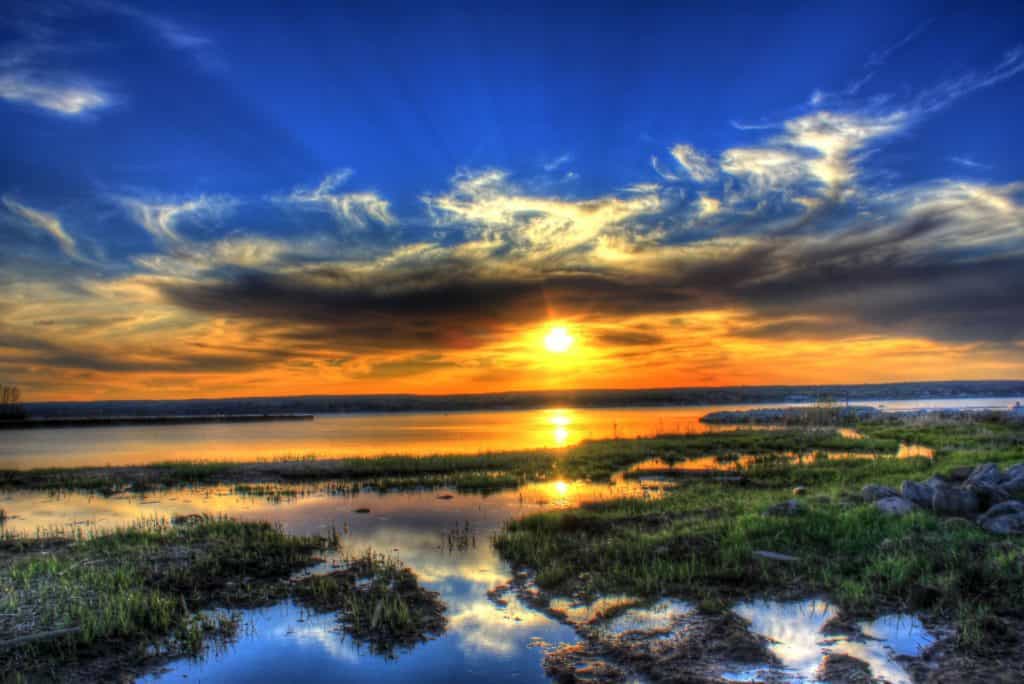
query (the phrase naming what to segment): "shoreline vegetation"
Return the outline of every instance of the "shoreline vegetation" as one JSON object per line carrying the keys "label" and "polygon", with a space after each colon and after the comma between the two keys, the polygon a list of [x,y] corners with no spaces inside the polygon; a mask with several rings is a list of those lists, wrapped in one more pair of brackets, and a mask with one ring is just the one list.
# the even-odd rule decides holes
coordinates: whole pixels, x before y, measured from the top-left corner
{"label": "shoreline vegetation", "polygon": [[88,417],[232,415],[246,414],[447,412],[493,410],[521,410],[564,407],[583,408],[614,408],[676,406],[707,406],[745,404],[811,403],[827,398],[836,401],[945,400],[975,398],[1004,398],[1024,396],[1024,380],[1008,381],[980,380],[849,385],[764,386],[707,387],[628,390],[609,389],[532,391],[483,394],[431,395],[398,394],[390,395],[336,395],[164,400],[125,400],[86,402],[28,402],[21,404],[28,415],[34,417]]}
{"label": "shoreline vegetation", "polygon": [[28,429],[154,425],[175,425],[217,423],[242,423],[284,421],[298,421],[313,420],[315,416],[308,414],[211,414],[209,415],[122,416],[25,418],[21,419],[0,419],[0,429]]}
{"label": "shoreline vegetation", "polygon": [[[821,424],[835,416],[827,406],[781,427],[587,442],[568,448],[517,453],[366,459],[293,459],[252,463],[189,462],[132,467],[47,469],[0,472],[0,489],[75,489],[109,494],[185,485],[233,484],[259,491],[261,483],[283,484],[333,480],[382,489],[448,487],[485,492],[555,478],[605,482],[642,463],[657,462],[663,475],[691,458],[712,459],[738,478],[677,477],[660,497],[624,498],[508,520],[492,540],[499,554],[536,589],[535,604],[566,596],[584,602],[622,594],[643,601],[674,597],[691,603],[729,634],[743,632],[730,608],[742,599],[828,597],[841,611],[838,623],[890,611],[913,613],[944,635],[929,652],[937,661],[919,665],[955,682],[1024,676],[1024,534],[991,534],[969,516],[943,516],[918,505],[894,515],[863,493],[872,488],[900,488],[928,478],[930,483],[961,481],[976,470],[1017,471],[1024,463],[1024,421],[1009,412],[972,411],[842,416],[831,425]],[[320,552],[332,540],[288,537],[271,526],[250,529],[235,521],[202,519],[62,540],[5,538],[0,554],[0,583],[5,583],[3,614],[51,610],[29,621],[31,632],[56,633],[55,642],[32,643],[30,650],[2,648],[2,641],[22,638],[25,628],[0,624],[0,660],[38,652],[54,673],[68,667],[83,680],[95,672],[97,634],[127,639],[138,649],[157,641],[168,658],[200,652],[203,644],[232,634],[228,617],[194,617],[207,606],[240,606],[244,601],[212,601],[247,576],[274,578],[269,587]],[[300,588],[262,589],[266,598],[349,608],[339,620],[350,635],[365,635],[367,613],[373,627],[378,609],[393,616],[394,635],[407,626],[414,642],[443,630],[443,611],[436,596],[413,592],[392,608],[379,595],[372,610],[350,594],[354,587],[377,586],[351,574],[308,580]],[[372,555],[360,564],[350,558],[346,570],[362,567],[387,580],[380,587],[414,587],[415,574]],[[90,628],[96,595],[127,603],[112,608],[126,632]],[[186,585],[188,608],[170,606],[153,588],[178,588],[177,581],[210,583],[211,595]],[[232,566],[258,561],[267,553],[281,560],[275,570]],[[897,456],[901,445],[923,445],[930,455]],[[49,601],[58,587],[82,601]],[[375,650],[403,640],[389,637],[370,645]],[[255,546],[239,548],[236,537],[254,539]],[[176,580],[161,579],[164,565]],[[643,669],[643,658],[624,665]]]}

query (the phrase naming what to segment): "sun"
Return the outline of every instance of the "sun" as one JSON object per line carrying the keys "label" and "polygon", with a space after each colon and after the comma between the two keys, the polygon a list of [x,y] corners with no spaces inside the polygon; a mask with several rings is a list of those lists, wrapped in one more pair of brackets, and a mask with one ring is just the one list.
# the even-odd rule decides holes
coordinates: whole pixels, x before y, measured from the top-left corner
{"label": "sun", "polygon": [[545,347],[549,352],[561,354],[569,350],[573,346],[574,339],[564,327],[553,327],[547,335],[544,340]]}

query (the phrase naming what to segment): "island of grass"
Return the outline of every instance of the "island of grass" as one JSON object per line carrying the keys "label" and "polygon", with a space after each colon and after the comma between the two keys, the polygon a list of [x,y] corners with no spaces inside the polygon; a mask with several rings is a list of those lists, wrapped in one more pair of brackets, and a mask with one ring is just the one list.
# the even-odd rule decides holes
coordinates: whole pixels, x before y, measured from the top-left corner
{"label": "island of grass", "polygon": [[326,576],[313,575],[295,579],[292,574],[318,563],[320,553],[338,550],[338,537],[291,536],[269,523],[241,522],[225,518],[189,517],[173,524],[151,518],[124,528],[88,537],[58,538],[4,537],[0,544],[0,671],[15,681],[104,681],[132,672],[144,672],[171,658],[201,653],[212,641],[231,639],[237,627],[236,609],[261,606],[291,598],[314,610],[336,612],[343,631],[381,653],[407,646],[444,631],[444,607],[437,595],[420,587],[414,574],[397,561],[372,554],[343,560],[339,569]]}

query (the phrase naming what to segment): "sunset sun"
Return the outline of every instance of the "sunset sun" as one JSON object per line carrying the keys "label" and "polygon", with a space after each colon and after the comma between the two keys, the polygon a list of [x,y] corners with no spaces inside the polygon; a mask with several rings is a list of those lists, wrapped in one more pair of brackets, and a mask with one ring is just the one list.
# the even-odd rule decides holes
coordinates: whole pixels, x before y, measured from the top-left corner
{"label": "sunset sun", "polygon": [[551,329],[544,340],[545,347],[549,352],[561,354],[567,352],[573,345],[574,339],[565,328],[559,326]]}

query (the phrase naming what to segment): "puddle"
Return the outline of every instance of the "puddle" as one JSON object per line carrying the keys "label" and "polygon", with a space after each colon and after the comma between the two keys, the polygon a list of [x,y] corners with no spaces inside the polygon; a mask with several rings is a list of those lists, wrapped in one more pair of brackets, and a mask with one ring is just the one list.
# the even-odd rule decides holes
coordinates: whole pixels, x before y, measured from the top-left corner
{"label": "puddle", "polygon": [[[356,554],[368,548],[395,555],[415,571],[423,587],[439,593],[447,606],[448,627],[444,635],[388,658],[361,648],[337,630],[334,615],[311,615],[291,602],[243,613],[243,628],[237,640],[198,660],[175,660],[167,669],[142,679],[146,682],[214,681],[337,681],[341,672],[348,681],[492,681],[547,682],[542,663],[545,651],[532,645],[574,643],[579,639],[572,626],[533,609],[511,595],[500,603],[489,600],[487,592],[514,574],[488,542],[505,520],[556,507],[567,507],[629,495],[652,496],[657,492],[636,482],[620,480],[611,484],[556,481],[537,483],[490,495],[458,493],[452,490],[334,493],[309,487],[296,497],[246,496],[229,487],[169,489],[140,496],[126,494],[104,497],[73,493],[55,495],[39,492],[0,492],[0,508],[15,516],[6,521],[5,530],[33,534],[39,528],[91,531],[123,525],[143,517],[201,514],[223,514],[246,520],[268,520],[295,534],[324,534],[335,528],[341,536],[343,554]],[[330,571],[331,558],[312,571]]]}
{"label": "puddle", "polygon": [[[864,662],[869,666],[874,677],[896,684],[911,683],[911,677],[898,658],[920,656],[935,640],[916,617],[901,615],[887,615],[870,622],[857,623],[858,634],[826,634],[826,624],[839,613],[835,607],[821,599],[792,602],[756,601],[739,604],[733,610],[751,623],[751,631],[770,640],[770,649],[781,664],[785,681],[798,682],[818,681],[818,673],[826,656],[833,654],[848,655]],[[779,676],[770,666],[728,673],[727,678],[734,681],[755,681]]]}

